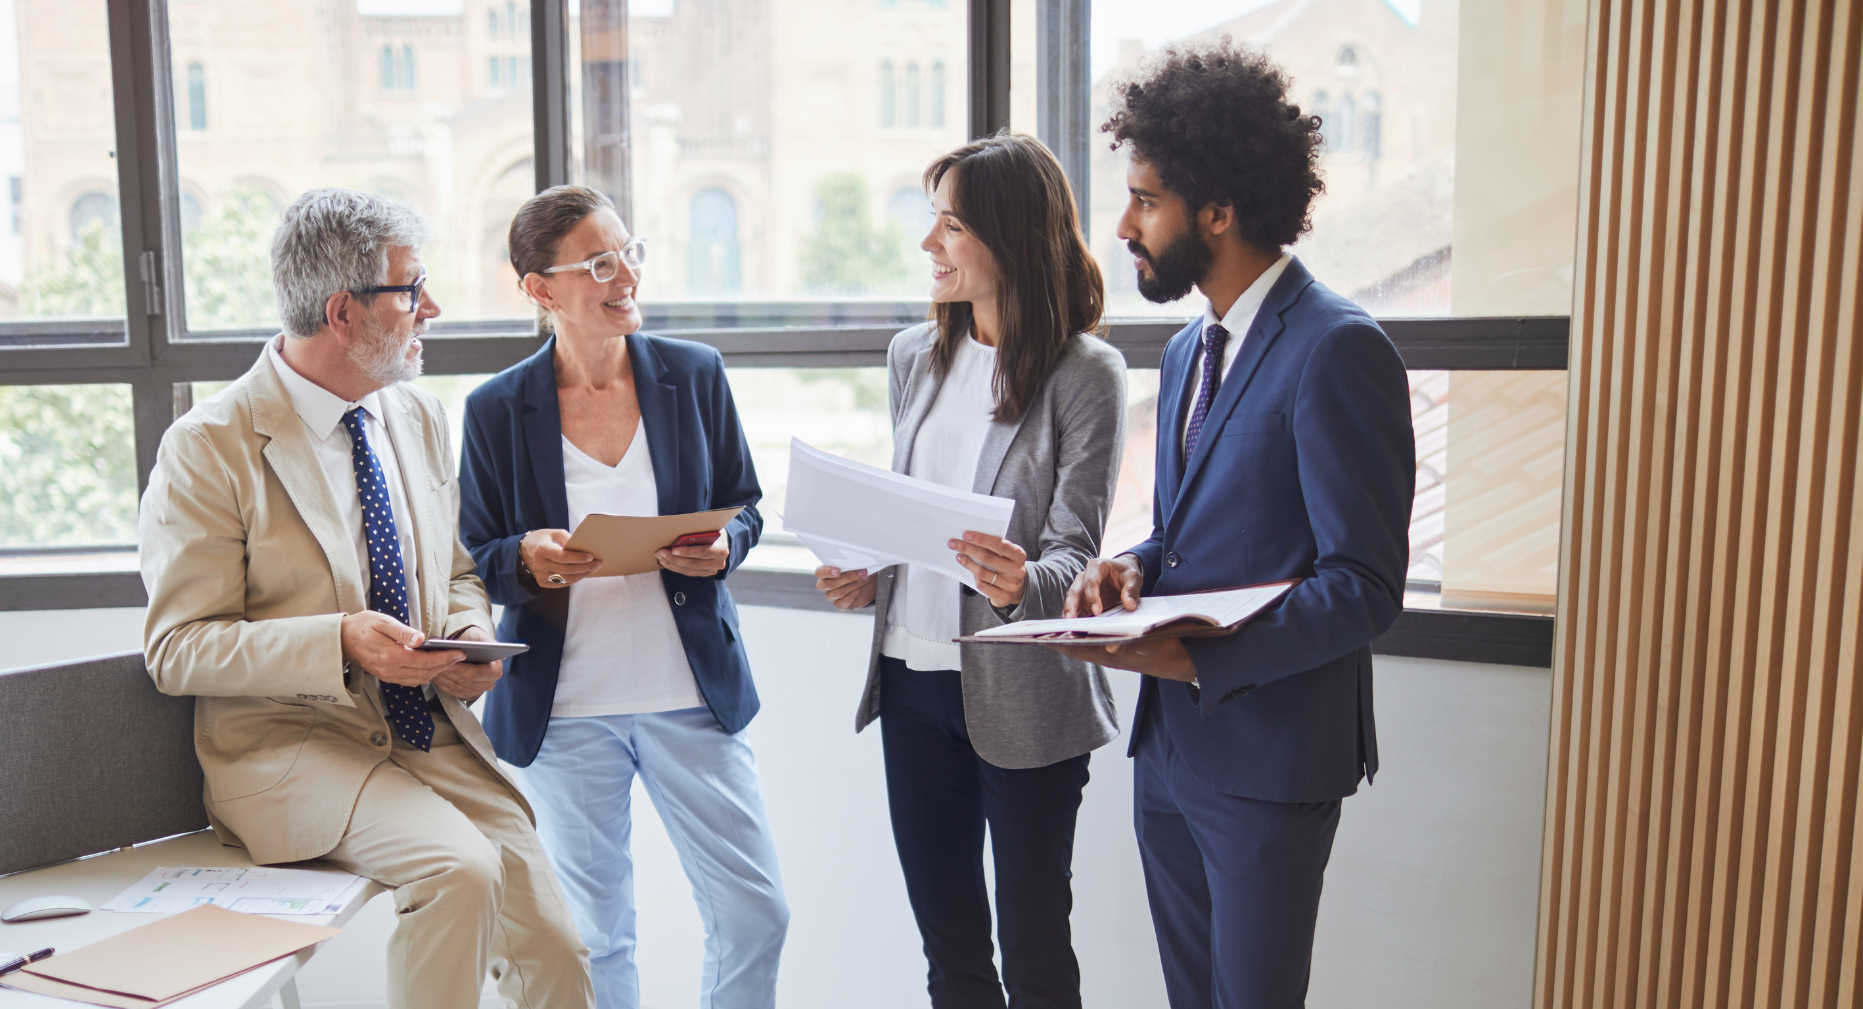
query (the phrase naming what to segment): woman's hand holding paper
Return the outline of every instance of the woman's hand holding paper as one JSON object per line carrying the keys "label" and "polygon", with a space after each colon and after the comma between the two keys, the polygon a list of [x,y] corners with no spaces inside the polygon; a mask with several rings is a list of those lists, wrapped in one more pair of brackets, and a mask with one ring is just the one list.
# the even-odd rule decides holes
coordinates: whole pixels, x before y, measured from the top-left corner
{"label": "woman's hand holding paper", "polygon": [[687,545],[664,548],[656,552],[655,557],[662,567],[675,573],[695,577],[712,577],[725,568],[729,560],[729,540],[721,537],[708,546]]}
{"label": "woman's hand holding paper", "polygon": [[1000,537],[976,531],[966,531],[961,539],[948,540],[948,546],[957,553],[958,563],[973,574],[979,590],[996,608],[1011,607],[1021,602],[1026,585],[1026,550]]}
{"label": "woman's hand holding paper", "polygon": [[830,566],[816,568],[816,586],[836,608],[844,610],[860,609],[874,602],[878,585],[869,577],[865,569],[846,571]]}

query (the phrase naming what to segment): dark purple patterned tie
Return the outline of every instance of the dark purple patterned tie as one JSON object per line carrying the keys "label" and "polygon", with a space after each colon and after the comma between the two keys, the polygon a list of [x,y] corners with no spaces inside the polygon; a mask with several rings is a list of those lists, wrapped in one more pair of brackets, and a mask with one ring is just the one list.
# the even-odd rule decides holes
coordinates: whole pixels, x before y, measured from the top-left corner
{"label": "dark purple patterned tie", "polygon": [[[369,609],[389,615],[406,625],[411,617],[395,518],[383,470],[368,443],[364,429],[362,409],[358,407],[345,412],[341,423],[352,440],[352,462],[362,505],[366,545],[370,564]],[[381,681],[381,690],[388,717],[398,736],[421,751],[429,751],[436,728],[422,689]]]}
{"label": "dark purple patterned tie", "polygon": [[1225,328],[1217,323],[1205,326],[1201,388],[1186,429],[1185,444],[1185,460],[1189,459],[1196,447],[1211,404],[1217,392],[1222,375],[1222,363],[1229,334]]}

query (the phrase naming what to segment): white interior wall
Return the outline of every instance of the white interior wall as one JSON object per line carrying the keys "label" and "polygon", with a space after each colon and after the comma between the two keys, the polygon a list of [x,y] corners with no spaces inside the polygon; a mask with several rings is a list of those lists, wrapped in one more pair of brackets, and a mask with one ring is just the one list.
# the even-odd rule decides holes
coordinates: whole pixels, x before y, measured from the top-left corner
{"label": "white interior wall", "polygon": [[[1317,1009],[1526,1009],[1530,1004],[1550,692],[1547,670],[1379,657],[1376,695],[1384,773],[1345,805],[1322,908],[1309,1004]],[[779,986],[781,1004],[826,1009],[924,1005],[924,967],[888,832],[877,730],[856,736],[851,727],[871,618],[746,606],[743,627],[765,707],[751,728],[793,915]],[[1096,752],[1078,829],[1073,920],[1087,1006],[1141,1009],[1166,1005],[1130,821],[1130,769],[1120,741]],[[700,925],[674,851],[643,794],[635,831],[643,1003],[657,1009],[697,1003]],[[30,665],[140,647],[140,609],[0,613],[0,639],[11,643],[5,666]],[[383,1006],[382,948],[395,919],[387,898],[378,898],[299,975],[304,1004],[328,1009]],[[1120,673],[1115,678],[1123,718],[1129,717],[1137,683]]]}

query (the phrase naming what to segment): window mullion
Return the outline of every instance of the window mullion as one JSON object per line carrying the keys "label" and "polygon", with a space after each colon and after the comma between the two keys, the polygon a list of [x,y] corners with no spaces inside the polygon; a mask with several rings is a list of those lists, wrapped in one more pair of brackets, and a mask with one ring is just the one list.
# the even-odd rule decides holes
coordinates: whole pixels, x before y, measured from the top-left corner
{"label": "window mullion", "polygon": [[1091,0],[1039,0],[1036,11],[1038,100],[1037,131],[1040,139],[1055,153],[1073,189],[1083,235],[1087,235],[1090,223],[1089,122],[1091,104],[1089,58]]}
{"label": "window mullion", "polygon": [[531,0],[532,75],[536,185],[538,191],[569,182],[571,140],[568,104],[569,78],[568,18],[566,0]]}

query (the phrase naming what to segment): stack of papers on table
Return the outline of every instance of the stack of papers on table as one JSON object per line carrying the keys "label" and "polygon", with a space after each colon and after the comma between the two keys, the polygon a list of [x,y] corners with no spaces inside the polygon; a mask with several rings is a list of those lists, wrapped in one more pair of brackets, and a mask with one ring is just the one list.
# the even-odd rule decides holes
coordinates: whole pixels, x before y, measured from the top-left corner
{"label": "stack of papers on table", "polygon": [[1000,537],[1005,535],[1016,503],[1012,500],[958,490],[832,455],[792,438],[789,479],[783,516],[783,529],[796,535],[824,564],[845,570],[874,569],[899,563],[923,567],[975,588],[974,576],[958,562],[947,542],[970,530]]}
{"label": "stack of papers on table", "polygon": [[1261,585],[1169,596],[1144,597],[1134,612],[1121,607],[1098,616],[1063,619],[1026,621],[990,628],[956,640],[977,643],[1113,645],[1163,637],[1219,636],[1232,633],[1290,590],[1299,579]]}
{"label": "stack of papers on table", "polygon": [[171,868],[161,866],[105,904],[106,910],[138,912],[175,912],[210,904],[245,913],[296,915],[336,914],[369,883],[365,878],[345,872],[259,867]]}
{"label": "stack of papers on table", "polygon": [[57,955],[0,978],[0,984],[24,991],[119,1009],[152,1009],[256,967],[290,955],[340,933],[339,929],[235,912],[208,905],[143,925],[84,947]]}

